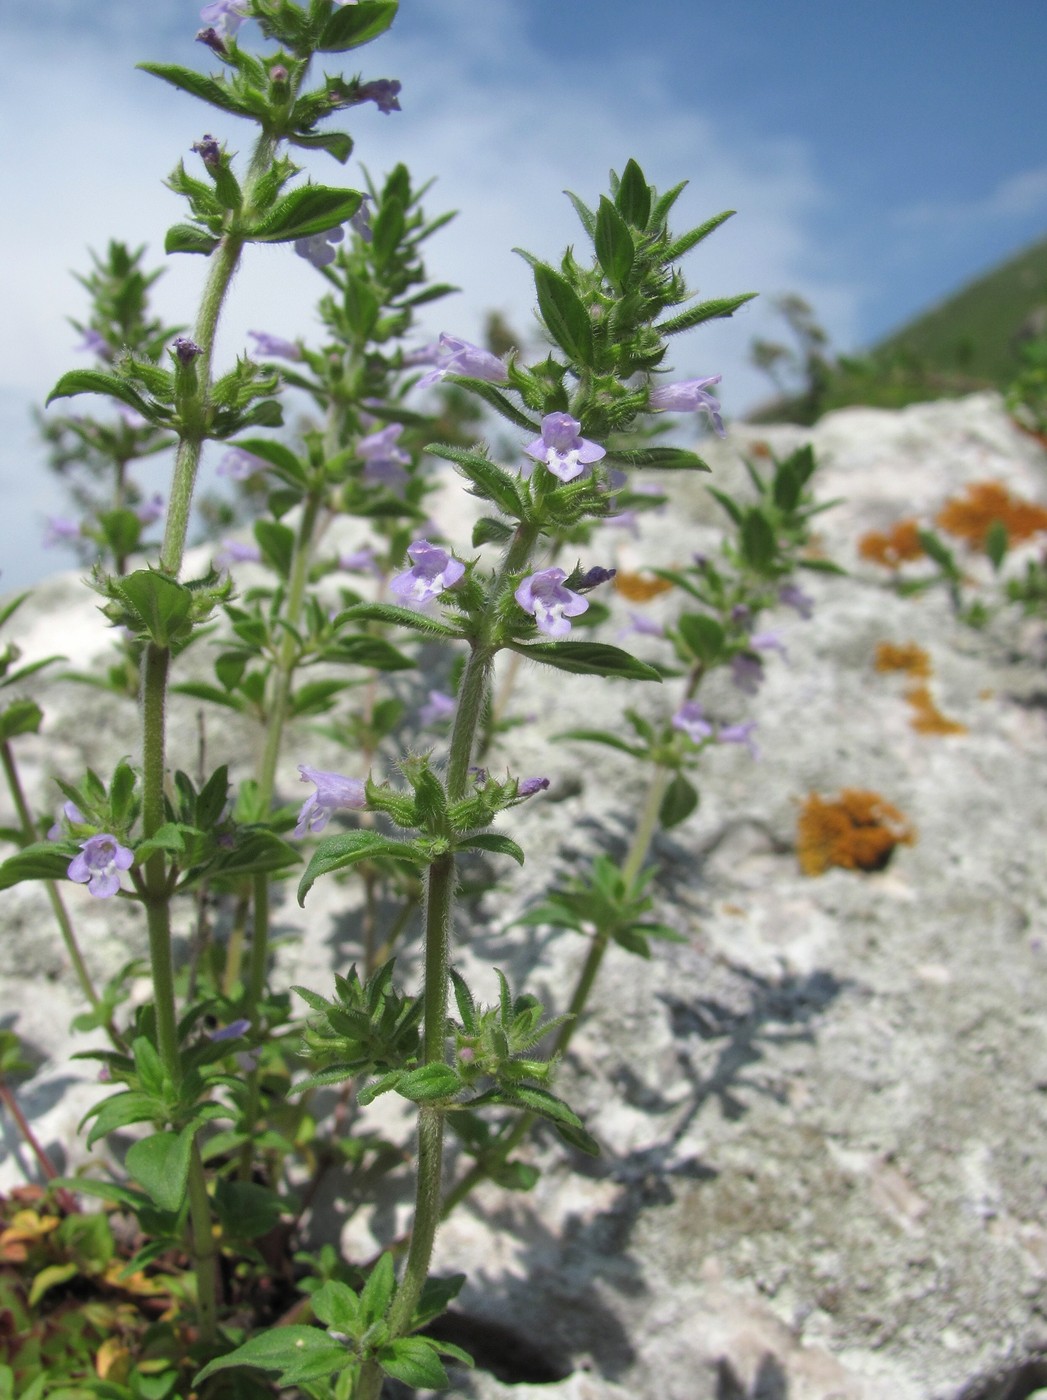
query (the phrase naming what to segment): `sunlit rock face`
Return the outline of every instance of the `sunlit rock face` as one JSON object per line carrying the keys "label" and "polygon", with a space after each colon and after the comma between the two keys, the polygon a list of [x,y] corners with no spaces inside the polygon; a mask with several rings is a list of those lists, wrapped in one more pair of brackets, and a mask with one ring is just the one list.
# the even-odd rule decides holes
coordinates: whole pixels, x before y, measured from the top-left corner
{"label": "sunlit rock face", "polygon": [[[706,715],[719,726],[755,722],[756,760],[745,743],[709,749],[696,813],[655,843],[657,916],[685,938],[643,961],[613,950],[601,971],[597,1005],[576,1033],[559,1082],[604,1149],[599,1160],[572,1160],[549,1134],[529,1148],[543,1175],[528,1195],[482,1188],[447,1223],[437,1243],[438,1272],[466,1271],[459,1339],[489,1366],[453,1393],[500,1400],[984,1400],[1046,1347],[1047,1224],[1043,1209],[1047,1063],[1047,722],[1041,629],[1005,612],[980,632],[959,622],[944,588],[902,598],[862,540],[911,518],[927,527],[970,486],[993,480],[1028,502],[1047,503],[1047,455],[1012,425],[993,394],[888,412],[848,408],[812,428],[731,426],[727,439],[702,444],[713,477],[670,478],[673,507],[605,535],[599,562],[626,574],[716,554],[720,511],[704,487],[743,488],[743,455],[759,466],[810,441],[818,457],[817,496],[840,502],[818,518],[818,553],[849,570],[844,578],[810,571],[799,580],[810,609],[785,604],[768,622],[780,639],[752,696],[718,675],[702,696]],[[600,852],[624,853],[646,778],[629,756],[552,737],[568,727],[619,728],[624,705],[666,718],[680,706],[679,686],[606,683],[535,668],[520,670],[511,712],[556,718],[513,729],[495,760],[552,782],[511,816],[528,864],[484,897],[460,901],[457,959],[481,997],[497,998],[492,963],[560,1009],[586,953],[581,938],[513,923],[546,886]],[[96,1043],[67,1029],[80,1004],[42,891],[27,884],[4,894],[3,1023],[19,1030],[39,1068],[18,1093],[42,1143],[62,1169],[82,1158],[75,1124],[103,1090],[69,1054]],[[62,805],[50,777],[109,765],[138,746],[135,708],[64,680],[42,682],[43,731],[16,741],[28,788],[43,811]],[[288,889],[279,904],[276,981],[326,991],[331,973],[360,957],[357,885],[318,881],[303,914]],[[78,671],[104,666],[106,626],[75,574],[47,582],[8,627],[29,658],[62,651]],[[67,893],[91,968],[102,979],[147,949],[135,908],[70,884]],[[339,1236],[352,1257],[369,1258],[409,1217],[406,1183],[349,1217],[337,1181],[328,1182],[307,1225],[315,1238]],[[173,698],[171,761],[192,769],[202,739],[210,761],[250,773],[256,734]],[[647,659],[667,658],[655,630],[682,602],[672,590],[638,601],[616,596],[607,638],[618,642],[638,612],[649,625],[628,640]],[[299,799],[297,764],[358,776],[348,756],[303,727],[288,745],[278,781],[285,801]],[[869,841],[821,809],[857,792],[905,839]],[[0,1185],[35,1168],[4,1120]],[[422,705],[436,675],[395,681],[410,704]],[[957,537],[950,542],[973,580],[989,575]],[[823,805],[807,834],[797,832],[812,795]],[[407,1116],[382,1110],[387,1131],[409,1132]],[[470,525],[457,505],[457,546],[466,550]]]}

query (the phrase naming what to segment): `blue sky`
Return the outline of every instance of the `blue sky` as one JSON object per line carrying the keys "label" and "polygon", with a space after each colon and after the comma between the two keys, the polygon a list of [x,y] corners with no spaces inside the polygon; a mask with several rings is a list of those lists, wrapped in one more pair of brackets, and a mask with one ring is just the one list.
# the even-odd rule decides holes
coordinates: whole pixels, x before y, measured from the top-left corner
{"label": "blue sky", "polygon": [[[766,383],[746,362],[752,336],[778,334],[769,299],[794,290],[809,298],[839,349],[860,349],[998,260],[1047,233],[1047,92],[1041,65],[1047,46],[1047,7],[1032,0],[1004,0],[989,13],[969,0],[915,0],[904,7],[862,0],[644,0],[404,0],[393,33],[346,62],[345,71],[402,78],[402,114],[353,113],[358,156],[378,173],[403,158],[418,178],[439,175],[429,208],[459,207],[460,218],[430,246],[430,269],[465,290],[433,311],[428,328],[476,336],[489,306],[526,328],[531,284],[514,244],[553,259],[579,232],[563,188],[595,201],[609,169],[634,155],[662,188],[687,177],[679,222],[696,222],[728,206],[739,213],[686,264],[691,283],[710,296],[756,289],[763,296],[740,316],[677,341],[680,374],[722,373],[724,410],[739,414],[765,394]],[[200,0],[35,0],[4,15],[5,89],[0,99],[6,179],[21,192],[0,210],[5,335],[0,340],[0,483],[12,523],[0,587],[19,587],[66,561],[39,549],[44,515],[62,504],[28,424],[29,409],[78,358],[66,318],[86,308],[70,272],[113,237],[147,245],[159,263],[165,227],[180,217],[179,203],[162,185],[163,176],[206,129],[246,151],[250,131],[133,69],[140,58],[211,67],[206,49],[194,42]],[[318,280],[288,249],[250,250],[224,320],[220,354],[232,359],[253,327],[291,336],[309,333]],[[159,308],[170,321],[192,322],[203,262],[182,256],[158,285]],[[336,183],[340,169],[327,158],[309,166],[315,177]]]}

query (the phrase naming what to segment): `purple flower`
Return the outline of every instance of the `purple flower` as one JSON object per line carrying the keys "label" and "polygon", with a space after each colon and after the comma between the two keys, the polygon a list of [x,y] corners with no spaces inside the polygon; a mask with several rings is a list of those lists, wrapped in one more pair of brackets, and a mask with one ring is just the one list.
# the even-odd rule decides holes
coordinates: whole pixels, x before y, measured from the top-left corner
{"label": "purple flower", "polygon": [[305,836],[307,832],[318,833],[325,828],[334,810],[341,808],[363,809],[366,805],[366,790],[363,781],[299,764],[300,780],[315,784],[316,790],[305,802],[299,813],[293,836],[300,838]]}
{"label": "purple flower", "polygon": [[380,430],[360,439],[357,445],[357,453],[368,465],[385,464],[394,464],[400,466],[411,463],[410,454],[396,444],[404,429],[402,423],[392,422]]}
{"label": "purple flower", "polygon": [[757,726],[755,721],[746,721],[734,725],[724,726],[719,729],[716,736],[716,742],[722,744],[740,744],[745,746],[754,760],[759,758],[759,750],[751,735]]}
{"label": "purple flower", "polygon": [[778,598],[779,602],[794,609],[804,620],[809,620],[813,616],[814,600],[798,586],[792,583],[787,583],[779,589]]}
{"label": "purple flower", "polygon": [[264,331],[251,330],[247,333],[255,340],[254,350],[256,355],[287,359],[296,362],[302,358],[301,348],[295,343],[281,337],[270,334]]}
{"label": "purple flower", "polygon": [[730,663],[731,679],[735,686],[747,695],[756,695],[764,679],[764,664],[762,659],[750,652],[740,652],[733,656]]}
{"label": "purple flower", "polygon": [[241,448],[233,446],[225,452],[216,469],[217,475],[227,477],[231,480],[241,482],[248,480],[267,471],[270,464],[263,459]]}
{"label": "purple flower", "polygon": [[248,0],[213,0],[201,9],[200,18],[203,25],[214,27],[221,35],[235,35],[248,12]]}
{"label": "purple flower", "polygon": [[580,593],[587,592],[610,581],[616,576],[617,570],[605,568],[601,566],[593,566],[582,575],[575,584],[576,591]]}
{"label": "purple flower", "polygon": [[134,507],[134,513],[140,523],[144,526],[154,523],[163,516],[165,506],[164,497],[159,493],[155,493],[150,499]]}
{"label": "purple flower", "polygon": [[689,380],[654,388],[649,394],[648,407],[653,410],[678,412],[703,411],[707,413],[717,434],[725,438],[726,433],[720,413],[720,401],[706,391],[707,387],[719,383],[722,375],[715,376]]}
{"label": "purple flower", "polygon": [[63,821],[72,825],[85,823],[85,817],[71,800],[67,800],[63,805],[56,820],[47,833],[47,840],[52,841],[61,840],[64,834]]}
{"label": "purple flower", "polygon": [[80,523],[65,517],[55,516],[48,516],[46,520],[46,529],[42,543],[45,548],[50,548],[60,544],[82,539],[82,532]]}
{"label": "purple flower", "polygon": [[245,1034],[251,1028],[251,1021],[246,1018],[240,1018],[225,1026],[208,1032],[207,1037],[211,1042],[221,1042],[238,1038]]}
{"label": "purple flower", "polygon": [[551,638],[566,637],[572,628],[568,619],[583,614],[589,607],[588,600],[563,586],[566,575],[564,570],[555,567],[536,572],[523,580],[517,588],[514,595],[521,608],[534,616],[539,629]]}
{"label": "purple flower", "polygon": [[685,703],[672,718],[671,723],[672,727],[684,733],[693,743],[699,744],[713,736],[713,726],[704,717],[703,709],[700,703],[692,700]]}
{"label": "purple flower", "polygon": [[373,240],[373,233],[371,225],[371,213],[369,205],[371,196],[364,193],[358,210],[351,217],[349,221],[351,226],[365,244],[370,244]]}
{"label": "purple flower", "polygon": [[442,332],[436,354],[436,367],[420,379],[419,384],[425,386],[441,380],[449,373],[499,383],[505,383],[508,376],[503,362],[493,354],[465,340]]}
{"label": "purple flower", "polygon": [[428,692],[428,700],[420,709],[418,713],[418,721],[423,728],[428,728],[447,720],[453,716],[456,706],[456,698],[434,689]]}
{"label": "purple flower", "polygon": [[67,872],[69,878],[75,882],[88,885],[89,894],[98,898],[107,898],[117,893],[120,888],[119,872],[130,868],[135,858],[131,850],[120,845],[114,836],[102,832],[81,843],[81,851],[69,864]]}
{"label": "purple flower", "polygon": [[541,791],[548,789],[550,785],[550,779],[546,777],[531,777],[519,782],[517,792],[518,797],[525,798],[532,796]]}
{"label": "purple flower", "polygon": [[407,554],[413,562],[411,568],[393,578],[389,586],[391,592],[418,605],[427,603],[460,580],[465,572],[465,565],[451,556],[448,552],[423,539],[414,542],[407,548]]}
{"label": "purple flower", "polygon": [[82,341],[74,348],[79,351],[95,354],[106,359],[112,358],[112,348],[102,335],[95,329],[89,327],[84,329]]}
{"label": "purple flower", "polygon": [[205,133],[201,140],[191,147],[194,153],[199,154],[206,165],[212,167],[220,165],[221,161],[221,151],[218,141],[213,135]]}
{"label": "purple flower", "polygon": [[344,229],[340,225],[323,232],[294,241],[294,251],[319,270],[332,264],[336,257],[335,249],[330,245],[341,242],[344,238]]}
{"label": "purple flower", "polygon": [[261,562],[261,548],[253,544],[227,539],[222,542],[220,549],[213,557],[213,564],[218,568],[229,568],[236,563]]}
{"label": "purple flower", "polygon": [[204,352],[202,348],[187,336],[177,336],[172,343],[175,354],[182,365],[189,365]]}
{"label": "purple flower", "polygon": [[383,78],[361,84],[355,88],[352,99],[352,106],[368,101],[374,101],[379,111],[384,114],[402,110],[398,98],[402,86],[399,80],[392,80]]}
{"label": "purple flower", "polygon": [[208,27],[196,32],[196,40],[205,44],[216,54],[223,57],[227,55],[228,50],[222,38],[213,27]]}
{"label": "purple flower", "polygon": [[403,367],[411,367],[436,364],[441,356],[441,347],[439,342],[431,342],[426,345],[404,354],[402,358]]}
{"label": "purple flower", "polygon": [[773,630],[755,633],[750,637],[750,645],[758,651],[776,651],[784,660],[788,659],[786,648],[779,633]]}
{"label": "purple flower", "polygon": [[730,621],[740,628],[747,629],[752,620],[752,611],[751,607],[743,603],[739,603],[732,606],[730,613]]}
{"label": "purple flower", "polygon": [[552,473],[565,483],[585,474],[590,465],[602,459],[606,454],[604,448],[580,436],[581,423],[565,412],[553,412],[542,419],[541,436],[522,450],[537,461],[543,462]]}

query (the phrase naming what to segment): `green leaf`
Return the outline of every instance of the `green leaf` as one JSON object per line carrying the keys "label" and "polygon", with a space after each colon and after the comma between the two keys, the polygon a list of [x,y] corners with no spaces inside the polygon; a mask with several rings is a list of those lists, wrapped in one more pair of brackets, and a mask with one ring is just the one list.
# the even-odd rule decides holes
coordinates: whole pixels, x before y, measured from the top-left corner
{"label": "green leaf", "polygon": [[698,791],[682,773],[676,773],[669,785],[663,798],[659,812],[659,821],[663,829],[668,830],[682,822],[697,808],[699,801]]}
{"label": "green leaf", "polygon": [[718,659],[722,653],[726,642],[726,636],[722,623],[707,614],[685,614],[678,619],[677,628],[683,640],[696,658],[708,666]]}
{"label": "green leaf", "polygon": [[449,1065],[437,1061],[420,1067],[400,1077],[396,1085],[396,1092],[416,1103],[426,1103],[451,1097],[460,1091],[462,1086],[458,1073]]}
{"label": "green leaf", "polygon": [[528,658],[573,674],[596,675],[660,682],[662,678],[657,670],[617,647],[605,643],[564,641],[558,642],[511,643],[511,649]]}
{"label": "green leaf", "polygon": [[625,166],[616,194],[616,206],[627,223],[640,230],[645,230],[649,221],[651,206],[651,192],[641,169],[635,160],[630,159]]}
{"label": "green leaf", "polygon": [[757,573],[766,572],[773,564],[777,556],[778,549],[774,531],[770,523],[760,510],[754,507],[746,511],[742,524],[739,543],[744,560]]}
{"label": "green leaf", "polygon": [[999,571],[1007,552],[1009,544],[1008,530],[1002,520],[997,519],[992,521],[985,537],[985,551],[995,571]]}
{"label": "green leaf", "polygon": [[151,405],[134,387],[117,375],[100,370],[82,369],[69,372],[62,376],[47,398],[46,405],[59,398],[75,396],[84,393],[96,393],[115,398],[131,407],[144,416],[149,417],[151,413]]}
{"label": "green leaf", "polygon": [[191,1150],[197,1126],[193,1124],[176,1133],[169,1131],[158,1133],[137,1142],[129,1149],[126,1158],[127,1170],[160,1209],[174,1213],[180,1211],[186,1199]]}
{"label": "green leaf", "polygon": [[0,742],[5,742],[21,734],[38,732],[44,714],[36,703],[28,699],[18,699],[0,710]]}
{"label": "green leaf", "polygon": [[712,468],[694,453],[686,449],[670,447],[650,447],[646,448],[608,451],[606,460],[630,466],[660,470],[686,470],[710,472]]}
{"label": "green leaf", "polygon": [[655,325],[655,330],[662,335],[674,335],[710,320],[731,317],[737,309],[757,296],[756,291],[733,297],[714,299],[699,303],[678,315]]}
{"label": "green leaf", "polygon": [[456,629],[448,624],[411,609],[396,605],[380,603],[355,604],[334,618],[334,628],[339,629],[347,622],[366,621],[377,621],[403,626],[435,636],[452,639],[460,639],[462,634]]}
{"label": "green leaf", "polygon": [[253,532],[265,559],[285,580],[289,577],[295,544],[295,535],[293,530],[281,523],[263,518],[256,521],[253,528]]}
{"label": "green leaf", "polygon": [[66,878],[68,867],[74,853],[69,843],[38,842],[25,847],[22,851],[7,858],[0,866],[0,890],[6,889],[24,881],[41,879],[50,880],[62,880]]}
{"label": "green leaf", "polygon": [[167,254],[184,253],[210,255],[219,244],[220,240],[198,225],[186,223],[178,223],[170,227],[165,235],[164,248]]}
{"label": "green leaf", "polygon": [[208,1363],[195,1377],[193,1385],[199,1385],[203,1380],[219,1371],[242,1366],[249,1366],[295,1376],[299,1382],[307,1378],[304,1368],[308,1368],[308,1379],[323,1379],[346,1366],[348,1355],[345,1348],[334,1343],[323,1329],[305,1326],[273,1327],[257,1334],[235,1350]]}
{"label": "green leaf", "polygon": [[492,517],[481,517],[474,526],[472,534],[472,544],[475,549],[486,543],[492,543],[503,544],[512,537],[514,531],[512,526],[506,522]]}
{"label": "green leaf", "polygon": [[636,758],[645,758],[647,752],[644,748],[628,744],[617,736],[606,731],[583,729],[575,729],[561,732],[554,737],[558,740],[563,739],[596,743],[624,752]]}
{"label": "green leaf", "polygon": [[423,1287],[421,1296],[413,1314],[410,1325],[412,1331],[420,1329],[442,1314],[457,1296],[464,1285],[467,1277],[463,1274],[456,1274],[445,1278],[433,1277],[428,1278]]}
{"label": "green leaf", "polygon": [[521,867],[525,861],[524,853],[518,844],[505,835],[490,832],[476,834],[463,839],[456,843],[456,849],[474,849],[511,856]]}
{"label": "green leaf", "polygon": [[316,849],[298,886],[298,903],[304,907],[305,898],[317,878],[368,859],[383,857],[420,864],[427,860],[413,845],[388,839],[369,831],[356,831],[323,839]]}
{"label": "green leaf", "polygon": [[398,4],[395,0],[365,0],[355,7],[343,7],[334,11],[315,46],[316,52],[341,52],[363,45],[384,32],[390,27],[397,14]]}
{"label": "green leaf", "polygon": [[51,1184],[57,1188],[64,1188],[75,1193],[97,1198],[110,1203],[124,1205],[136,1212],[149,1204],[149,1198],[143,1193],[111,1182],[86,1178],[69,1177],[54,1179]]}
{"label": "green leaf", "polygon": [[384,1317],[396,1290],[396,1282],[392,1254],[387,1250],[379,1258],[371,1270],[360,1296],[361,1311],[366,1324],[370,1325]]}
{"label": "green leaf", "polygon": [[94,1124],[87,1138],[86,1144],[89,1149],[96,1140],[119,1128],[135,1123],[149,1121],[158,1116],[160,1106],[152,1095],[130,1090],[109,1096],[98,1108]]}
{"label": "green leaf", "polygon": [[284,1205],[276,1192],[257,1183],[246,1181],[227,1181],[219,1177],[215,1184],[214,1206],[216,1215],[225,1235],[231,1239],[251,1241],[266,1235],[278,1225],[284,1212]]}
{"label": "green leaf", "polygon": [[300,132],[288,137],[289,143],[302,148],[325,150],[343,165],[347,161],[354,147],[354,143],[348,133],[336,131],[334,132]]}
{"label": "green leaf", "polygon": [[665,251],[663,255],[665,262],[671,262],[676,261],[733,215],[737,211],[727,210],[713,217],[698,227],[683,235],[672,243]]}
{"label": "green leaf", "polygon": [[959,578],[960,572],[957,567],[954,556],[937,535],[930,531],[920,530],[918,534],[919,543],[924,551],[934,562],[938,564],[948,577],[954,579]]}
{"label": "green leaf", "polygon": [[183,637],[191,612],[192,594],[189,589],[166,575],[146,568],[115,580],[113,585],[136,614],[154,642],[159,646],[166,648]]}
{"label": "green leaf", "polygon": [[625,221],[612,203],[602,195],[596,222],[594,241],[598,261],[609,281],[619,289],[623,287],[632,268],[635,255],[633,237]]}
{"label": "green leaf", "polygon": [[519,520],[526,511],[517,478],[494,462],[478,453],[442,444],[434,444],[427,447],[427,453],[454,462],[460,471],[473,483],[474,489],[470,494],[493,501],[509,516]]}
{"label": "green leaf", "polygon": [[248,438],[239,440],[229,445],[249,453],[273,465],[297,482],[304,484],[306,477],[305,469],[300,459],[284,444],[270,439]]}
{"label": "green leaf", "polygon": [[355,1338],[362,1332],[360,1300],[356,1293],[346,1284],[333,1280],[328,1280],[314,1293],[310,1294],[310,1303],[313,1313],[325,1326]]}
{"label": "green leaf", "polygon": [[377,1360],[383,1371],[394,1378],[417,1389],[439,1390],[446,1389],[450,1383],[432,1343],[421,1337],[404,1337],[380,1348],[377,1353]]}
{"label": "green leaf", "polygon": [[285,242],[325,232],[348,221],[359,209],[363,197],[358,191],[332,188],[320,185],[307,185],[282,197],[248,235],[253,241],[274,242]]}
{"label": "green leaf", "polygon": [[135,66],[181,90],[185,91],[218,108],[241,115],[254,115],[252,106],[246,103],[221,83],[194,70],[177,65],[142,62]]}
{"label": "green leaf", "polygon": [[540,262],[534,269],[534,279],[541,316],[551,336],[572,361],[584,367],[592,367],[594,354],[592,327],[588,311],[574,290],[562,275]]}
{"label": "green leaf", "polygon": [[455,384],[467,389],[471,393],[482,399],[505,419],[523,430],[535,433],[540,431],[539,427],[513,404],[493,383],[464,376],[447,374],[446,382]]}
{"label": "green leaf", "polygon": [[327,654],[328,660],[386,671],[395,671],[415,668],[415,663],[390,643],[382,638],[361,635],[342,639]]}

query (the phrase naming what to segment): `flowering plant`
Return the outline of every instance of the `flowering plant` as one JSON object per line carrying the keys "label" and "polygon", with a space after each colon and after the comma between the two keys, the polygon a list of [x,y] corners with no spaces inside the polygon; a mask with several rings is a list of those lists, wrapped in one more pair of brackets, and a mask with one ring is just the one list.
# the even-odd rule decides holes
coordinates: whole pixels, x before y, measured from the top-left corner
{"label": "flowering plant", "polygon": [[[806,541],[813,459],[802,451],[755,481],[756,505],[717,494],[735,530],[720,559],[657,574],[689,602],[659,633],[670,654],[651,662],[592,636],[616,576],[605,564],[556,564],[567,547],[605,558],[600,526],[663,501],[634,483],[637,474],[705,470],[694,451],[651,443],[650,414],[699,412],[724,433],[715,375],[673,382],[667,362],[672,337],[739,309],[749,294],[699,302],[689,292],[678,262],[728,218],[725,212],[679,235],[668,224],[683,185],[660,194],[631,159],[594,207],[571,195],[593,256],[568,251],[556,266],[529,255],[544,346],[533,359],[516,348],[501,356],[446,332],[433,347],[408,348],[416,309],[451,290],[428,279],[419,249],[446,218],[430,219],[404,166],[363,190],[300,182],[288,149],[320,150],[345,163],[353,141],[324,123],[364,101],[400,111],[396,80],[312,76],[314,63],[371,44],[395,21],[395,0],[219,0],[204,7],[199,38],[220,69],[212,76],[166,63],[142,67],[182,92],[255,123],[259,136],[245,168],[209,133],[169,178],[188,211],[166,234],[166,252],[205,258],[207,281],[191,335],[150,318],[141,256],[115,243],[86,284],[94,304],[83,342],[99,364],[63,375],[50,400],[94,393],[115,403],[119,424],[67,419],[48,432],[65,462],[108,480],[113,497],[82,499],[81,547],[96,546],[92,584],[121,639],[118,663],[89,681],[138,704],[139,740],[133,759],[59,785],[66,802],[53,825],[34,816],[18,783],[11,740],[40,726],[40,708],[18,699],[0,713],[0,738],[19,822],[0,886],[42,880],[105,1048],[93,1051],[112,1090],[89,1113],[88,1145],[133,1126],[124,1182],[78,1176],[64,1185],[136,1214],[141,1240],[129,1268],[187,1255],[193,1275],[153,1390],[144,1351],[126,1362],[138,1394],[260,1395],[254,1371],[304,1395],[376,1400],[386,1376],[430,1389],[448,1383],[441,1356],[467,1364],[463,1350],[424,1331],[462,1284],[428,1277],[439,1218],[483,1179],[525,1188],[536,1172],[515,1150],[542,1119],[576,1152],[599,1147],[555,1085],[554,1068],[586,1006],[607,945],[648,956],[650,939],[679,937],[654,912],[653,832],[683,822],[699,801],[690,774],[709,743],[754,747],[751,722],[711,715],[695,697],[706,673],[728,666],[743,692],[759,684],[773,635],[753,629],[760,611],[780,602],[804,613],[809,600],[790,578]],[[525,854],[498,819],[549,789],[549,776],[494,775],[483,763],[508,726],[493,680],[500,656],[554,669],[582,693],[592,679],[653,684],[686,676],[676,707],[658,723],[626,710],[635,743],[609,731],[570,731],[647,761],[656,776],[625,862],[602,855],[568,887],[553,890],[526,919],[592,935],[591,951],[564,1012],[552,1015],[500,976],[497,1004],[482,1005],[452,962],[461,863],[473,854],[522,864]],[[372,1150],[342,1134],[339,1114],[322,1150],[314,1095],[333,1086],[361,1106],[395,1093],[416,1112],[415,1209],[408,1237],[369,1266],[310,1257],[290,1321],[246,1326],[266,1267],[261,1241],[299,1209],[291,1182],[320,1177],[333,1157]],[[359,961],[322,993],[272,987],[272,890],[301,864],[297,899],[346,871],[365,886],[367,915]],[[239,262],[254,243],[282,244],[311,263],[324,283],[319,347],[254,330],[254,350],[223,373],[212,363],[216,324]],[[68,882],[139,907],[148,941],[152,997],[124,1016],[128,977],[99,992],[79,948],[66,900]],[[192,776],[170,764],[166,701],[176,691],[257,730],[256,770],[235,782],[227,761]],[[200,577],[185,577],[186,542],[205,443],[225,446],[219,469],[253,516],[252,541],[228,540]],[[451,652],[419,723],[450,728],[446,740],[389,757],[408,720],[400,694],[381,695],[382,678],[419,669],[418,644]],[[449,385],[504,421],[514,438],[505,463],[447,414],[437,442],[418,391]],[[422,457],[450,464],[482,507],[468,550],[452,548],[427,511],[434,484]],[[144,565],[135,559],[159,507],[130,488],[127,464],[171,444],[176,450],[161,542]],[[288,736],[303,719],[341,751],[340,771],[297,763],[312,792],[301,805],[280,800]],[[233,911],[225,940],[204,938],[186,969],[175,955],[185,910],[213,902]],[[423,977],[414,993],[397,986],[391,951],[421,910]],[[294,438],[263,433],[282,426],[287,391],[305,393],[322,421]],[[473,1163],[453,1178],[444,1159],[448,1125]],[[331,554],[324,537],[335,522],[351,526],[354,548]],[[241,42],[249,19],[272,48],[258,55]],[[263,581],[237,589],[233,573],[250,559]],[[120,294],[134,312],[118,325],[108,313]],[[399,903],[401,912],[382,928],[377,909]]]}

